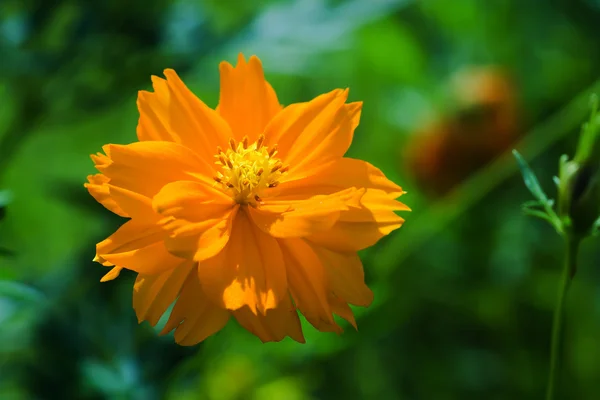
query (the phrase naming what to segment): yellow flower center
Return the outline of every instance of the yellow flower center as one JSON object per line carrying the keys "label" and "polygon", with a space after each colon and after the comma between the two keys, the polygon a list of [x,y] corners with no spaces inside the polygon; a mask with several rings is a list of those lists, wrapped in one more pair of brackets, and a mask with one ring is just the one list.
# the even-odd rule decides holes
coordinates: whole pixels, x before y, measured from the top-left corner
{"label": "yellow flower center", "polygon": [[221,147],[217,147],[216,163],[221,169],[213,179],[226,191],[230,193],[238,204],[248,204],[254,206],[261,201],[265,189],[276,187],[279,183],[280,178],[287,172],[288,167],[284,167],[280,160],[275,157],[277,153],[277,145],[273,146],[269,149],[263,145],[265,135],[261,135],[255,143],[249,145],[247,136],[237,145],[232,137],[229,142],[230,146],[225,152]]}

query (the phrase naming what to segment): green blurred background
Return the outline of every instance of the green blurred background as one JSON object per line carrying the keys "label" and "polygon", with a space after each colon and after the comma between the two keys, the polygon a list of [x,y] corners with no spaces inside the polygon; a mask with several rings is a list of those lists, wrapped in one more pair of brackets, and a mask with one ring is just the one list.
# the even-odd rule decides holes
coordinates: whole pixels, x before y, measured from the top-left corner
{"label": "green blurred background", "polygon": [[[562,255],[562,240],[544,222],[524,217],[519,206],[530,198],[508,151],[515,145],[528,159],[548,193],[555,194],[552,182],[561,153],[574,153],[579,127],[588,112],[589,93],[600,92],[599,0],[345,0],[244,1],[230,0],[61,0],[0,0],[0,178],[1,202],[11,198],[0,225],[0,399],[196,399],[219,400],[248,399],[541,399],[546,385],[550,329]],[[93,170],[89,155],[106,143],[128,143],[135,140],[137,90],[150,88],[150,76],[175,67],[189,87],[212,107],[218,102],[218,62],[235,60],[238,52],[258,55],[283,105],[306,100],[337,87],[350,87],[350,101],[364,100],[362,119],[349,155],[373,162],[408,192],[403,199],[412,209],[405,226],[362,254],[368,283],[375,291],[375,303],[368,309],[357,309],[359,332],[344,324],[345,334],[321,334],[306,324],[307,345],[286,341],[264,344],[232,322],[221,332],[194,348],[175,346],[172,336],[161,337],[146,323],[138,326],[131,304],[133,274],[124,272],[118,280],[99,284],[106,269],[92,262],[95,245],[122,223],[91,198],[81,185]],[[600,399],[600,274],[597,241],[590,240],[583,245],[578,275],[568,297],[564,360],[559,399]]]}

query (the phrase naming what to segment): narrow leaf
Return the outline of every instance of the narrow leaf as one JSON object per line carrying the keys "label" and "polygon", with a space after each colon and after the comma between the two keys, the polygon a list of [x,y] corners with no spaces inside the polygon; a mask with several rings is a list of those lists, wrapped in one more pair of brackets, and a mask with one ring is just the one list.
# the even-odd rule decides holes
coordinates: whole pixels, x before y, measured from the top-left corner
{"label": "narrow leaf", "polygon": [[560,180],[557,176],[553,176],[553,181],[558,188],[560,185]]}
{"label": "narrow leaf", "polygon": [[546,212],[538,210],[526,208],[522,210],[525,214],[545,220],[552,224],[554,227],[554,221]]}
{"label": "narrow leaf", "polygon": [[523,177],[524,182],[526,186],[535,198],[545,203],[549,200],[548,199],[545,193],[542,189],[539,183],[537,178],[527,163],[518,152],[517,150],[513,150],[513,154],[517,161]]}

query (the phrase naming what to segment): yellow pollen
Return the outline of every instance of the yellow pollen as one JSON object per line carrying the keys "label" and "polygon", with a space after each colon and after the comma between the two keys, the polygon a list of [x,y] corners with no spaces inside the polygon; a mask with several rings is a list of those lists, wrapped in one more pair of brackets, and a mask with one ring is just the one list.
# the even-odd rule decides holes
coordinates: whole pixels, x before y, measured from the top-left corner
{"label": "yellow pollen", "polygon": [[216,163],[221,169],[213,179],[225,192],[230,194],[237,203],[255,206],[268,194],[268,189],[276,187],[289,168],[283,165],[279,159],[274,157],[277,152],[276,144],[270,148],[263,146],[265,138],[261,134],[255,143],[249,144],[249,137],[244,137],[242,141],[237,144],[232,137],[229,141],[230,148],[224,151],[219,147],[217,148]]}

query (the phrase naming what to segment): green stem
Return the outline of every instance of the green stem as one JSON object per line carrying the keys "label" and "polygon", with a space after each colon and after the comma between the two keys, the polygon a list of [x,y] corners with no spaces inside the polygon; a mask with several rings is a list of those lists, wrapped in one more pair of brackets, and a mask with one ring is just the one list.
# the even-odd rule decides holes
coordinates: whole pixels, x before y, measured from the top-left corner
{"label": "green stem", "polygon": [[555,400],[555,389],[557,385],[558,372],[560,361],[560,353],[562,338],[562,333],[566,295],[572,280],[575,274],[577,265],[577,256],[580,239],[576,238],[570,238],[568,233],[567,235],[568,239],[566,244],[565,259],[560,286],[558,293],[558,297],[554,313],[551,342],[550,369],[546,396],[546,400]]}

